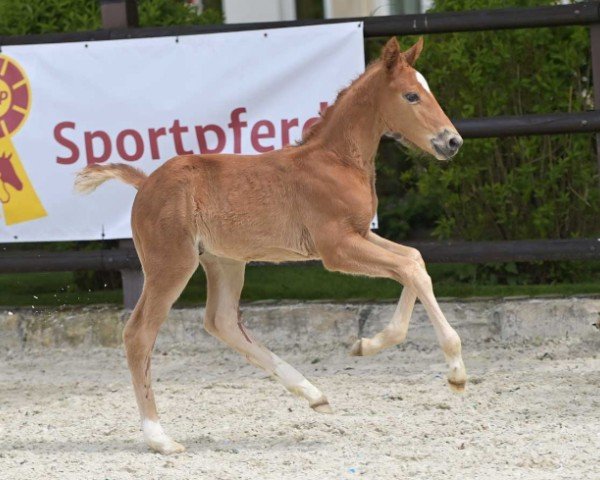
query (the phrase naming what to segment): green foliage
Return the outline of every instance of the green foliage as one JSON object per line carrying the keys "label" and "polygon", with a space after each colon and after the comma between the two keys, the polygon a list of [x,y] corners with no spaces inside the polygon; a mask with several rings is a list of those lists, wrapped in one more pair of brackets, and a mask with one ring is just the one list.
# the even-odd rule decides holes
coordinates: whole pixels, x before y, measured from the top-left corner
{"label": "green foliage", "polygon": [[[462,150],[453,161],[444,164],[415,153],[395,155],[396,159],[381,158],[379,167],[382,227],[386,235],[397,236],[406,233],[397,227],[399,221],[395,215],[407,215],[408,229],[429,228],[435,237],[471,240],[493,240],[597,236],[600,232],[600,189],[593,134],[517,137],[497,139],[466,140]],[[426,76],[439,102],[451,118],[462,118],[541,113],[582,111],[592,108],[589,33],[586,27],[562,27],[435,35],[427,36],[418,67]],[[513,265],[479,267],[477,274],[493,281],[511,282],[513,278],[548,281],[586,271],[585,265],[565,264]],[[457,11],[474,9],[536,6],[560,3],[552,0],[436,0],[433,11]],[[415,37],[401,39],[404,48],[415,41]],[[369,48],[373,56],[381,44]]]}
{"label": "green foliage", "polygon": [[99,4],[96,0],[0,0],[0,35],[14,35],[39,34],[57,32],[66,32],[97,29],[101,26]]}
{"label": "green foliage", "polygon": [[[101,20],[99,0],[0,0],[0,35],[16,35],[93,30],[101,27]],[[140,26],[185,25],[194,25],[222,23],[222,14],[216,9],[206,9],[200,14],[194,9],[189,7],[184,0],[139,0],[138,6]]]}
{"label": "green foliage", "polygon": [[435,196],[422,194],[418,189],[419,178],[427,173],[422,167],[425,163],[415,163],[396,143],[388,142],[381,144],[379,152],[380,158],[377,164],[378,173],[377,186],[379,198],[378,215],[382,230],[386,237],[397,240],[417,235],[425,227],[434,223],[442,215],[442,210]]}
{"label": "green foliage", "polygon": [[[437,236],[476,239],[562,238],[598,233],[599,196],[596,160],[592,135],[562,135],[558,136],[518,137],[467,141],[461,154],[447,168],[433,170],[419,180],[419,189],[425,193],[440,195],[444,211],[436,229]],[[431,84],[438,87],[438,99],[452,117],[471,117],[556,112],[582,111],[591,107],[590,94],[589,36],[587,28],[568,28],[536,29],[444,35],[431,38],[419,67],[426,72]],[[436,11],[506,6],[506,2],[498,0],[437,0]],[[552,2],[522,0],[514,3],[521,6]]]}
{"label": "green foliage", "polygon": [[139,0],[139,14],[140,26],[192,25],[219,24],[223,21],[221,13],[213,9],[206,9],[199,15],[196,10],[186,5],[183,0]]}

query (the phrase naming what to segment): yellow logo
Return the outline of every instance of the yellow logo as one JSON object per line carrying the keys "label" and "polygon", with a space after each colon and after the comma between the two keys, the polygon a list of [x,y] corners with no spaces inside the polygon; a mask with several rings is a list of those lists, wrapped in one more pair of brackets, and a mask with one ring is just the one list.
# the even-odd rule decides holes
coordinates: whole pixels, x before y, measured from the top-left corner
{"label": "yellow logo", "polygon": [[36,193],[28,177],[17,153],[12,143],[11,139],[26,121],[31,105],[31,91],[29,83],[24,71],[16,61],[0,53],[0,199],[3,209],[6,225],[29,221],[46,216],[47,214]]}

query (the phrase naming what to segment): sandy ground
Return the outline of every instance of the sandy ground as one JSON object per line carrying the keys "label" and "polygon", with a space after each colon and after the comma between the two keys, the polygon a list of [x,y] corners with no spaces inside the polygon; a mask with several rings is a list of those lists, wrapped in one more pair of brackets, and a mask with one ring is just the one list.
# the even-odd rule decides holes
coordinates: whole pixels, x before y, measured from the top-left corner
{"label": "sandy ground", "polygon": [[282,355],[320,386],[336,410],[334,415],[320,415],[232,353],[214,343],[210,349],[172,349],[155,355],[154,369],[155,387],[164,429],[189,449],[185,453],[169,457],[148,452],[138,430],[137,412],[122,352],[114,349],[82,350],[52,350],[41,353],[8,353],[0,357],[0,479],[59,479],[76,480],[155,479],[486,479],[600,479],[600,362],[596,342],[587,344],[562,342],[533,346],[469,345],[464,354],[471,382],[465,395],[455,395],[445,386],[443,357],[437,348],[425,349],[409,344],[370,358],[350,358],[341,349],[328,353],[302,348],[290,349]]}

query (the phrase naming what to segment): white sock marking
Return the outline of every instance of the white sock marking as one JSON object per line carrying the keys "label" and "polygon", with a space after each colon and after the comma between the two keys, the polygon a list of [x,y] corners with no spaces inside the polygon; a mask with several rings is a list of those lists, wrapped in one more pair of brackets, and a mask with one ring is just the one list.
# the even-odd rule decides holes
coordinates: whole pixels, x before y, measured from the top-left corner
{"label": "white sock marking", "polygon": [[276,367],[273,373],[290,392],[305,398],[311,403],[319,400],[323,395],[319,389],[312,384],[301,374],[290,365],[284,362],[273,354],[272,357]]}
{"label": "white sock marking", "polygon": [[154,441],[160,441],[168,438],[162,427],[159,422],[155,422],[147,419],[144,419],[142,423],[142,430],[145,438],[150,439]]}
{"label": "white sock marking", "polygon": [[183,451],[183,447],[172,440],[164,431],[159,422],[155,422],[147,419],[144,419],[142,423],[142,429],[145,441],[150,448],[161,453],[168,454]]}

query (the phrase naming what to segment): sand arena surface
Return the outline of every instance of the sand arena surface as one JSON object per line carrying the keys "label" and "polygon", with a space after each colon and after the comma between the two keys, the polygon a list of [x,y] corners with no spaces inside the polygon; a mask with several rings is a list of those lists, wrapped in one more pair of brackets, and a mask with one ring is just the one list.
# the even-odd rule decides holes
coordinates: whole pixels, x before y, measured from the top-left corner
{"label": "sand arena surface", "polygon": [[336,413],[322,416],[226,348],[209,338],[201,348],[182,347],[158,352],[154,358],[155,391],[164,430],[187,447],[186,453],[167,457],[149,452],[138,429],[138,416],[123,353],[120,349],[55,349],[27,353],[3,352],[0,363],[0,479],[87,479],[399,479],[600,479],[600,363],[597,333],[590,330],[590,341],[554,341],[539,345],[509,346],[491,342],[466,345],[464,355],[471,382],[465,395],[452,394],[444,382],[446,367],[437,345],[425,347],[410,343],[370,358],[350,358],[342,348],[326,351],[306,346],[278,350],[277,345],[270,346],[306,374],[327,395]]}

